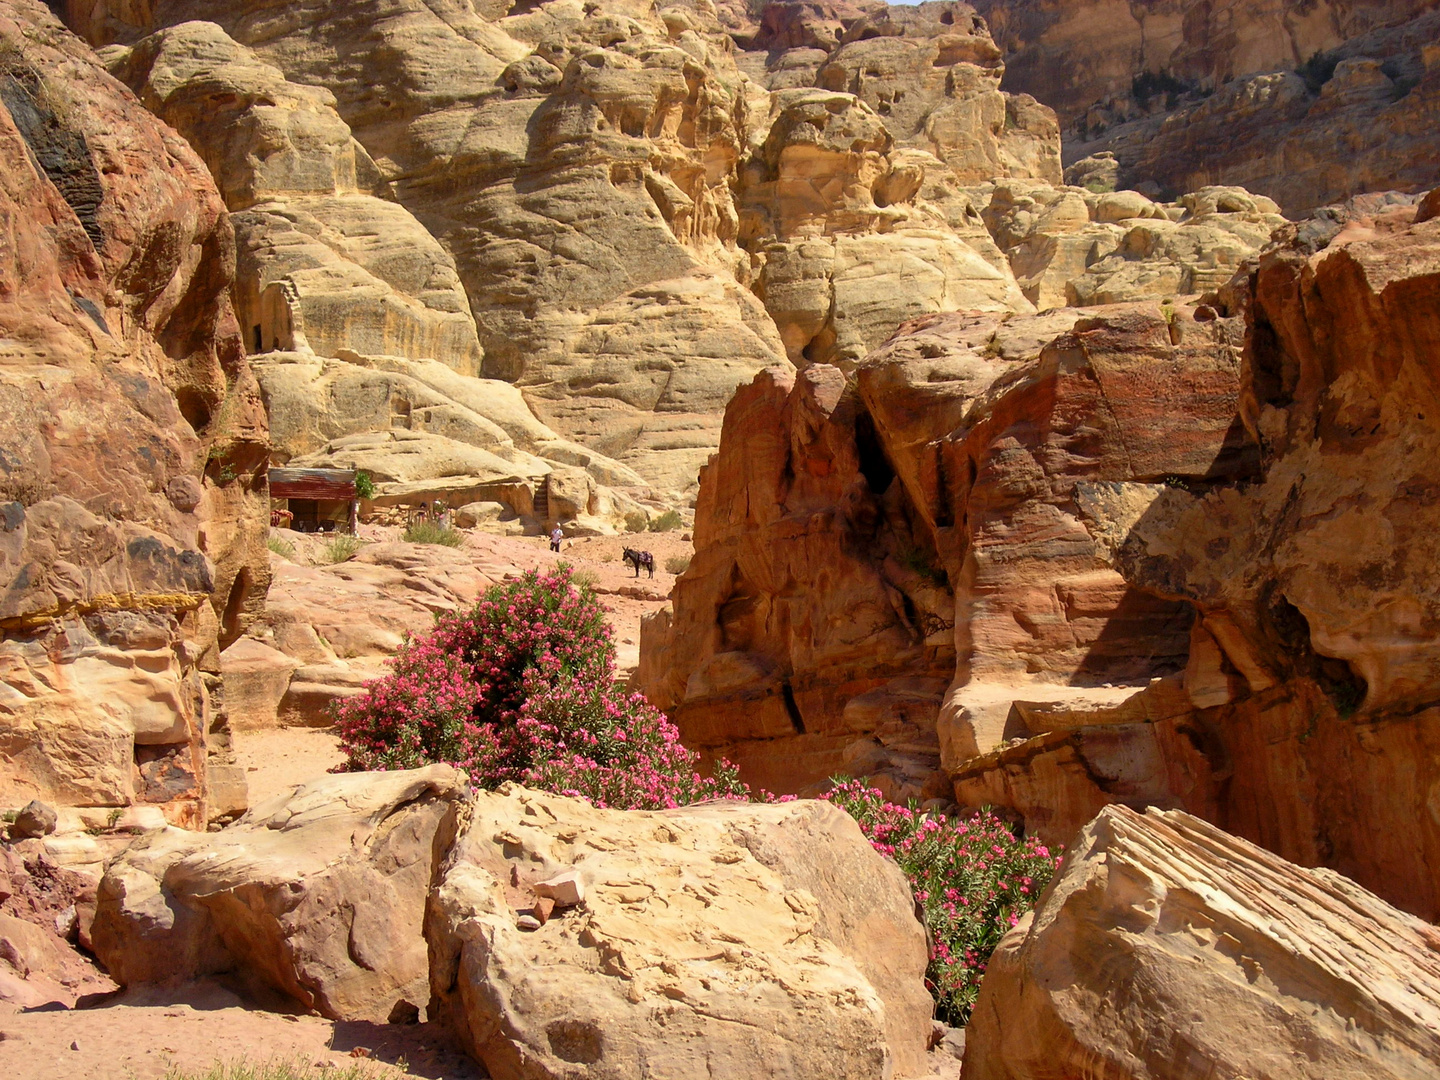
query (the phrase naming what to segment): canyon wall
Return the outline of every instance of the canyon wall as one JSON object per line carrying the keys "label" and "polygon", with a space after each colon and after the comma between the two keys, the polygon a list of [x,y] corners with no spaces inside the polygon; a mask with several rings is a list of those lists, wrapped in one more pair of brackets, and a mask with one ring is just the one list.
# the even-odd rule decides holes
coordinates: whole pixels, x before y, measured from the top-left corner
{"label": "canyon wall", "polygon": [[[274,4],[171,0],[143,6],[70,0],[66,20],[156,112],[183,132],[215,172],[241,235],[237,298],[273,413],[340,412],[358,398],[388,397],[386,406],[295,439],[280,425],[276,441],[295,457],[325,451],[338,464],[348,447],[327,444],[404,427],[424,440],[451,439],[507,460],[517,481],[559,464],[587,469],[596,483],[673,500],[692,494],[696,471],[718,444],[720,416],[734,389],[774,362],[856,362],[908,317],[960,307],[1025,312],[1031,305],[979,217],[985,200],[965,188],[999,177],[1060,182],[1058,126],[1047,107],[999,91],[1004,68],[981,20],[962,2],[894,10],[832,42],[831,54],[785,55],[783,79],[755,67],[764,54],[740,52],[709,3],[499,4]],[[432,362],[492,380],[464,401],[400,363]],[[367,462],[385,473],[387,458],[373,448]]]}
{"label": "canyon wall", "polygon": [[141,107],[39,2],[6,0],[0,9],[0,183],[7,237],[0,262],[0,524],[0,738],[4,803],[16,806],[34,797],[63,805],[159,804],[172,821],[194,826],[244,807],[244,780],[228,762],[224,714],[211,708],[206,684],[216,681],[220,649],[239,637],[262,607],[269,576],[265,539],[268,520],[266,419],[258,387],[247,363],[230,299],[235,235],[206,168],[181,138]]}
{"label": "canyon wall", "polygon": [[891,795],[1006,808],[1047,841],[1065,842],[1107,802],[1184,808],[1304,865],[1330,865],[1425,919],[1440,913],[1432,866],[1440,853],[1440,753],[1434,709],[1433,621],[1440,612],[1432,572],[1430,465],[1436,413],[1429,358],[1440,341],[1440,221],[1434,194],[1425,200],[1369,198],[1283,231],[1282,240],[1220,291],[1198,298],[1022,316],[939,316],[908,325],[846,378],[830,367],[763,374],[731,403],[720,453],[703,476],[693,566],[677,583],[673,608],[645,626],[640,683],[698,747],[735,758],[749,778],[785,790],[811,790],[833,772],[872,775]]}
{"label": "canyon wall", "polygon": [[1033,95],[1056,110],[1064,127],[1067,165],[1097,152],[1116,155],[1123,188],[1151,182],[1167,196],[1209,184],[1236,184],[1276,199],[1292,215],[1365,191],[1423,191],[1435,182],[1432,133],[1440,103],[1440,11],[1432,0],[1390,0],[1382,3],[1282,0],[1263,4],[1097,0],[977,0],[1007,61],[1006,90]]}

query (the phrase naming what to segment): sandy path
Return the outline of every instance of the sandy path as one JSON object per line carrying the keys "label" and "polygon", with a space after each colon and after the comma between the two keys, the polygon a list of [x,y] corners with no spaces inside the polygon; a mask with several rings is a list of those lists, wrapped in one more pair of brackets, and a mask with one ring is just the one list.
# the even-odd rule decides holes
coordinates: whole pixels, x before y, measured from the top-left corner
{"label": "sandy path", "polygon": [[238,762],[246,769],[250,805],[255,806],[293,786],[324,774],[345,760],[337,738],[329,729],[281,728],[277,729],[234,733],[232,740]]}
{"label": "sandy path", "polygon": [[[0,1075],[28,1080],[159,1080],[174,1072],[203,1074],[218,1062],[281,1062],[314,1069],[316,1078],[337,1074],[337,1067],[359,1066],[364,1075],[393,1080],[410,1077],[479,1080],[485,1071],[446,1046],[440,1034],[428,1025],[390,1026],[361,1023],[337,1023],[311,1016],[290,1016],[242,1008],[234,996],[214,985],[199,984],[164,995],[152,992],[135,1000],[156,1004],[121,1004],[87,1010],[21,1013],[0,1016]],[[352,1057],[350,1051],[359,1046],[373,1053],[371,1060]]]}

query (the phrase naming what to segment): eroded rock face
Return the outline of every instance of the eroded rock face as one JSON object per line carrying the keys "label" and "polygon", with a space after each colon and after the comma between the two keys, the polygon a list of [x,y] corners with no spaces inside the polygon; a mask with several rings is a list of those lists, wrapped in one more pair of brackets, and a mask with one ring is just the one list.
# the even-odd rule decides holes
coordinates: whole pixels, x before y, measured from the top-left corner
{"label": "eroded rock face", "polygon": [[692,490],[695,474],[718,443],[720,414],[734,389],[774,362],[854,364],[906,318],[952,309],[1030,310],[963,186],[1001,176],[1060,182],[1058,128],[1048,108],[997,89],[1004,68],[983,24],[963,2],[772,17],[767,35],[799,47],[772,53],[777,72],[754,70],[759,53],[741,57],[714,8],[615,1],[584,7],[562,0],[517,10],[370,4],[341,13],[306,5],[280,18],[265,5],[173,0],[146,7],[89,2],[66,5],[71,26],[107,51],[111,65],[203,150],[239,213],[245,332],[259,331],[257,349],[314,350],[323,356],[362,355],[436,360],[465,371],[464,321],[448,269],[402,219],[422,222],[451,257],[477,330],[484,375],[516,384],[542,423],[670,496]]}
{"label": "eroded rock face", "polygon": [[[1240,389],[1238,363],[1217,339],[1218,325],[1189,323],[1178,345],[1159,307],[1078,318],[1074,311],[1041,317],[947,317],[922,321],[862,364],[853,390],[835,369],[808,368],[794,385],[767,374],[736,398],[726,420],[744,454],[721,457],[704,475],[696,522],[697,556],[677,584],[672,620],[651,620],[642,643],[641,686],[675,718],[688,742],[733,756],[755,781],[794,790],[838,771],[876,775],[898,796],[939,797],[950,786],[940,771],[1000,742],[1016,684],[1033,683],[1041,695],[1118,683],[1136,687],[1184,668],[1190,617],[1188,607],[1140,595],[1107,562],[1108,551],[1089,534],[1075,499],[1079,479],[1156,484],[1166,476],[1225,476],[1246,465],[1231,433]],[[989,697],[997,684],[1006,703],[997,717]]]}
{"label": "eroded rock face", "polygon": [[[715,804],[654,813],[605,811],[561,797],[513,788],[477,795],[472,818],[448,859],[428,916],[432,988],[443,1019],[495,1078],[565,1077],[580,1064],[591,1077],[621,1078],[649,1073],[676,1078],[768,1075],[779,1061],[796,1078],[916,1076],[923,1068],[931,1004],[923,989],[924,931],[914,918],[908,889],[897,868],[876,854],[844,813],[826,804]],[[584,906],[557,911],[534,932],[517,927],[517,912],[534,904],[532,885],[568,868],[584,881]]]}
{"label": "eroded rock face", "polygon": [[1056,109],[1066,130],[1066,162],[1077,161],[1096,151],[1112,151],[1120,161],[1120,186],[1152,182],[1169,196],[1206,183],[1240,184],[1274,199],[1294,215],[1360,192],[1393,189],[1420,191],[1434,183],[1430,137],[1440,99],[1433,48],[1440,16],[1425,0],[1356,3],[1351,0],[1287,0],[1277,4],[1122,2],[1118,0],[977,0],[1008,63],[1006,90],[1031,94]]}
{"label": "eroded rock face", "polygon": [[230,828],[208,835],[169,830],[145,837],[109,866],[100,886],[92,937],[95,953],[122,985],[176,982],[229,971],[253,988],[336,1020],[399,1021],[414,1018],[426,1003],[428,962],[422,927],[426,894],[456,831],[460,806],[469,790],[464,775],[444,765],[419,770],[333,776],[310,782],[252,809]]}
{"label": "eroded rock face", "polygon": [[210,755],[224,750],[224,735],[209,711],[201,673],[217,669],[219,649],[241,635],[262,605],[269,574],[263,545],[268,516],[264,467],[268,448],[264,410],[245,359],[228,294],[235,238],[205,167],[183,142],[124,93],[43,5],[18,0],[0,7],[0,33],[8,58],[0,83],[0,132],[8,255],[0,267],[0,501],[0,576],[6,591],[0,610],[0,726],[7,749],[4,801],[17,805],[37,796],[62,806],[158,803],[176,823],[204,824]]}
{"label": "eroded rock face", "polygon": [[1042,309],[1064,306],[1086,307],[1206,293],[1224,286],[1246,259],[1256,256],[1285,221],[1274,201],[1239,188],[1207,187],[1185,195],[1174,203],[1157,203],[1136,191],[1102,191],[1010,181],[995,185],[982,216],[1007,258],[1025,296]]}
{"label": "eroded rock face", "polygon": [[1106,1076],[1174,1080],[1220,1075],[1289,1077],[1418,1078],[1431,1074],[1440,1051],[1440,944],[1435,928],[1392,907],[1346,878],[1329,871],[1307,871],[1187,814],[1109,807],[1080,833],[1037,910],[1003,940],[990,963],[967,1035],[964,1076],[984,1080],[1022,1080],[1101,1069]]}
{"label": "eroded rock face", "polygon": [[[1186,808],[1302,864],[1331,866],[1423,918],[1440,911],[1431,866],[1440,840],[1432,807],[1437,776],[1430,623],[1435,616],[1426,473],[1435,411],[1426,360],[1436,335],[1435,256],[1440,240],[1423,201],[1370,197],[1289,229],[1286,240],[1207,302],[1113,306],[1027,318],[922,320],[859,366],[853,389],[813,368],[802,387],[767,375],[736,398],[730,418],[741,453],[721,453],[703,481],[692,569],[678,581],[672,612],[652,618],[643,637],[641,684],[695,743],[734,757],[757,782],[798,791],[836,771],[873,776],[892,793],[921,797],[949,784],[961,805],[1007,807],[1048,842],[1063,843],[1110,802]],[[927,680],[949,680],[939,701],[916,702]]]}

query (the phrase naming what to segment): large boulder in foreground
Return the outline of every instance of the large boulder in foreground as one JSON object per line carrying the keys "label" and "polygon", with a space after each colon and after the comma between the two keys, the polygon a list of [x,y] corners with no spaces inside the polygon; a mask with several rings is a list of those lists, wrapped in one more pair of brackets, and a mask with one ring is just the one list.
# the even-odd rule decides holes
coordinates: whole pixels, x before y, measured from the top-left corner
{"label": "large boulder in foreground", "polygon": [[1108,1080],[1198,1080],[1216,1077],[1265,1077],[1271,1080],[1416,1080],[1433,1076],[1440,1057],[1440,930],[1390,906],[1344,877],[1327,870],[1306,870],[1182,812],[1150,810],[1143,814],[1112,805],[1080,833],[1038,911],[1006,937],[991,962],[966,1040],[965,1080],[1026,1080],[1074,1075],[1103,1076]]}
{"label": "large boulder in foreground", "polygon": [[[434,1006],[496,1080],[548,1080],[583,1075],[594,1080],[624,1080],[639,1076],[683,1080],[713,1077],[878,1078],[922,1074],[931,1003],[924,991],[925,937],[900,870],[874,851],[851,819],[826,803],[759,805],[721,803],[660,812],[618,812],[519,788],[477,796],[470,822],[447,861],[427,919]],[[520,929],[519,916],[533,907],[535,884],[573,869],[584,884],[583,904],[556,910],[538,931]]]}
{"label": "large boulder in foreground", "polygon": [[121,984],[160,983],[231,971],[256,992],[316,1011],[331,1019],[378,1021],[413,1019],[425,1004],[428,963],[422,928],[426,896],[440,862],[454,837],[461,804],[469,791],[465,775],[439,764],[420,770],[328,776],[274,797],[219,834],[204,835],[169,829],[142,840],[111,865],[101,883],[93,937],[95,953]]}

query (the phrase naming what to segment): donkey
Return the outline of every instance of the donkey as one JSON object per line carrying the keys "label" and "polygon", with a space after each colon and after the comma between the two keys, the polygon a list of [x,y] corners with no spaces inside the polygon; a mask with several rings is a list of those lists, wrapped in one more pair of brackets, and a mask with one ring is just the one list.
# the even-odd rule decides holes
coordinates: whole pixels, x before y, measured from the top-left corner
{"label": "donkey", "polygon": [[623,551],[623,562],[634,567],[635,573],[637,579],[642,567],[648,571],[650,579],[654,577],[655,564],[653,553],[626,548]]}

